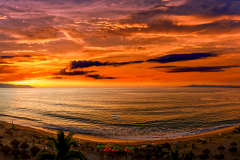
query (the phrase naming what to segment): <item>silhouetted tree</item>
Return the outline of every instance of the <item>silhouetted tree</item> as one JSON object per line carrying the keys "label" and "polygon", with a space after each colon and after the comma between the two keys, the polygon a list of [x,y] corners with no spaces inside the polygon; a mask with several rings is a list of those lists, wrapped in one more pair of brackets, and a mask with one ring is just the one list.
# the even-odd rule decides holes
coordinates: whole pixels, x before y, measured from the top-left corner
{"label": "silhouetted tree", "polygon": [[75,133],[71,132],[67,135],[69,136],[65,136],[63,131],[61,129],[58,131],[57,138],[52,137],[48,137],[47,140],[50,140],[55,151],[53,154],[46,152],[42,152],[37,154],[35,158],[37,160],[70,160],[74,159],[87,160],[87,159],[83,154],[82,152],[78,151],[70,150],[71,144],[72,146],[75,142],[71,139],[74,134]]}

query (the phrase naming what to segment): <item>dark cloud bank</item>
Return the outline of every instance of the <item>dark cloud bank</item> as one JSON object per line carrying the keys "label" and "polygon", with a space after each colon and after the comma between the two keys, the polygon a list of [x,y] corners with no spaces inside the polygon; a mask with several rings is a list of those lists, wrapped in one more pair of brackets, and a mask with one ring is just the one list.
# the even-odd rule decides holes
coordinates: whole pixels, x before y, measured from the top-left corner
{"label": "dark cloud bank", "polygon": [[[111,66],[115,67],[124,65],[133,64],[138,64],[146,62],[163,63],[167,63],[185,61],[201,59],[211,57],[217,57],[218,55],[214,53],[208,52],[210,53],[201,53],[181,54],[172,54],[164,56],[146,60],[145,61],[141,60],[137,61],[119,62],[110,62],[90,61],[71,61],[69,66],[70,72],[66,72],[67,67],[56,74],[61,75],[66,75],[70,76],[81,75],[85,75],[85,77],[88,77],[96,79],[116,79],[116,77],[112,77],[102,76],[98,74],[87,74],[93,72],[97,72],[95,71],[85,71],[81,70],[81,71],[75,69],[81,69],[90,67]],[[219,72],[223,71],[228,68],[239,67],[238,65],[234,65],[230,66],[208,66],[192,67],[188,67],[168,66],[162,66],[150,67],[155,69],[160,68],[167,68],[171,70],[166,71],[167,73],[188,72]]]}
{"label": "dark cloud bank", "polygon": [[[89,74],[87,73],[97,72],[95,71],[88,71],[78,70],[67,72],[66,69],[61,70],[59,73],[55,73],[55,75],[65,75],[72,76],[81,75],[85,75],[85,77],[89,77],[95,79],[116,79],[116,77],[110,77],[102,76],[98,74]],[[54,77],[54,79],[62,79],[62,77]]]}
{"label": "dark cloud bank", "polygon": [[147,62],[151,62],[166,63],[175,62],[182,61],[193,60],[205,58],[210,57],[217,57],[217,55],[213,53],[194,53],[190,54],[173,54],[160,57],[152,59],[148,59]]}
{"label": "dark cloud bank", "polygon": [[145,61],[137,61],[121,62],[116,62],[110,63],[112,62],[107,62],[91,61],[72,61],[70,65],[71,67],[71,69],[84,68],[95,66],[118,66],[131,64],[142,63]]}
{"label": "dark cloud bank", "polygon": [[231,68],[236,67],[240,67],[240,66],[234,65],[230,66],[209,66],[205,67],[207,66],[199,67],[178,67],[173,69],[169,71],[166,72],[170,73],[185,72],[220,72],[224,71],[223,69]]}
{"label": "dark cloud bank", "polygon": [[166,63],[182,61],[193,60],[205,58],[210,57],[217,57],[217,54],[213,53],[193,53],[191,54],[173,54],[160,57],[155,58],[153,59],[149,59],[145,61],[137,61],[119,62],[108,62],[90,61],[72,61],[70,64],[70,69],[85,68],[96,66],[118,66],[132,64],[137,64],[145,62],[149,62]]}

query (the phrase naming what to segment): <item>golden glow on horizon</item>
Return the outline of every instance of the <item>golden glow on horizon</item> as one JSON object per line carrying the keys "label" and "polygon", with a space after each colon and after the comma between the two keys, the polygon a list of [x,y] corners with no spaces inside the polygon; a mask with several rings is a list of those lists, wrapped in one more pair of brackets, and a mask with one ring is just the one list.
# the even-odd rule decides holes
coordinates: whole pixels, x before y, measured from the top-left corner
{"label": "golden glow on horizon", "polygon": [[[0,61],[0,83],[21,84],[31,85],[35,87],[64,87],[139,86],[178,86],[195,84],[240,85],[239,66],[240,56],[239,41],[240,37],[239,30],[240,13],[238,9],[240,4],[236,2],[215,4],[182,0],[181,1],[169,0],[158,2],[144,2],[136,6],[133,1],[127,1],[123,3],[110,3],[99,1],[87,2],[67,1],[63,4],[58,3],[53,0],[54,8],[45,0],[38,2],[27,0],[27,2],[4,3],[4,14],[0,16]],[[10,9],[15,6],[20,10],[22,14]],[[76,61],[76,67],[71,68],[72,61]],[[185,56],[182,61],[177,55]],[[195,53],[200,53],[200,56],[195,56]],[[32,14],[35,10],[40,11]]]}

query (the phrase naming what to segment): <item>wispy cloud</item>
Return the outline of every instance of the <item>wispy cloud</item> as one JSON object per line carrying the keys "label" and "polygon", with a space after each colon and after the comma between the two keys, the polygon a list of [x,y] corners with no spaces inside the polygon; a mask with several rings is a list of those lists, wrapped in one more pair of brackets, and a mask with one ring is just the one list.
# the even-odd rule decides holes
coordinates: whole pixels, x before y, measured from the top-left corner
{"label": "wispy cloud", "polygon": [[85,75],[92,72],[96,72],[94,71],[73,71],[67,72],[66,69],[61,70],[59,73],[54,73],[57,75],[65,75],[72,76],[81,75]]}
{"label": "wispy cloud", "polygon": [[98,74],[93,74],[95,75],[89,74],[91,75],[87,75],[84,77],[88,77],[96,79],[116,79],[116,77],[110,77],[102,76]]}
{"label": "wispy cloud", "polygon": [[5,65],[0,65],[0,72],[1,76],[3,74],[9,74],[17,72],[19,70],[17,66]]}
{"label": "wispy cloud", "polygon": [[121,62],[107,62],[91,61],[72,61],[70,64],[70,69],[85,68],[95,66],[99,67],[100,66],[120,66],[124,65],[133,64],[143,63],[145,61],[137,61]]}
{"label": "wispy cloud", "polygon": [[[239,79],[236,72],[240,58],[239,40],[240,18],[240,3],[235,0],[213,0],[209,1],[181,0],[163,0],[157,1],[135,0],[122,1],[104,0],[70,0],[66,1],[48,0],[10,0],[1,2],[0,11],[0,67],[1,81],[24,80],[37,77],[51,77],[53,81],[69,79],[95,79],[101,82],[115,79],[119,84],[122,79],[126,83],[139,80],[147,83],[153,79],[161,81],[159,72],[169,75],[177,73],[191,80],[191,74],[206,74],[210,71],[213,76],[219,72],[228,73],[223,79]],[[170,75],[163,81],[176,83]],[[84,71],[85,67],[95,71]],[[205,76],[205,81],[211,78]]]}
{"label": "wispy cloud", "polygon": [[50,77],[50,79],[64,79],[61,77]]}
{"label": "wispy cloud", "polygon": [[0,62],[0,64],[14,64],[12,63],[4,62]]}
{"label": "wispy cloud", "polygon": [[240,66],[236,65],[232,65],[234,66],[209,66],[193,67],[179,67],[172,69],[169,71],[166,72],[170,73],[186,72],[223,72],[224,70],[225,69],[237,67],[240,67]]}
{"label": "wispy cloud", "polygon": [[8,51],[2,51],[2,53],[18,53],[25,52],[23,53],[30,52],[36,52],[32,50],[10,50]]}
{"label": "wispy cloud", "polygon": [[0,56],[0,59],[9,59],[19,57],[31,58],[33,56],[29,55],[24,55],[20,56],[16,55],[17,56]]}

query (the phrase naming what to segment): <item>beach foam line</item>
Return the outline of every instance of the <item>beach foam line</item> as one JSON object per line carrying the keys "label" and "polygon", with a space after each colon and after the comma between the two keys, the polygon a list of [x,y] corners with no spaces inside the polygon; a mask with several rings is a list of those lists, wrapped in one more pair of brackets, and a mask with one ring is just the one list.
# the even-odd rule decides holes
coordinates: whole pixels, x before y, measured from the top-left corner
{"label": "beach foam line", "polygon": [[224,124],[226,125],[222,125],[209,128],[203,128],[198,130],[186,132],[178,133],[173,133],[165,134],[158,136],[152,135],[154,136],[113,136],[109,137],[112,138],[124,140],[140,140],[147,141],[165,139],[172,139],[184,137],[189,136],[193,136],[197,134],[202,134],[200,133],[208,132],[216,130],[233,126],[237,126],[240,125],[240,124]]}
{"label": "beach foam line", "polygon": [[[148,140],[125,140],[109,138],[102,137],[91,135],[80,134],[78,133],[74,135],[74,138],[79,139],[86,141],[92,141],[94,142],[106,144],[107,143],[114,143],[124,145],[139,145],[155,143],[161,144],[165,142],[178,141],[187,141],[191,139],[196,139],[206,137],[210,137],[219,133],[224,133],[233,131],[238,125],[234,125],[232,126],[221,128],[217,128],[214,130],[207,131],[190,135],[185,136],[181,137],[171,138],[160,139]],[[16,127],[17,128],[25,130],[30,130],[28,131],[36,132],[43,135],[52,135],[57,134],[57,131],[56,130],[52,130],[40,128],[36,128],[25,126],[15,125]],[[12,125],[13,124],[2,121],[0,121],[0,124],[9,127],[7,128],[11,128]]]}
{"label": "beach foam line", "polygon": [[[111,139],[138,141],[151,141],[165,139],[179,138],[192,135],[199,134],[201,133],[228,127],[235,126],[240,125],[238,124],[226,124],[218,126],[207,128],[197,129],[199,130],[190,131],[176,130],[164,127],[157,127],[159,128],[153,127],[135,127],[131,128],[107,127],[104,128],[100,127],[93,128],[90,126],[82,125],[84,126],[63,126],[48,124],[42,124],[42,125],[37,123],[35,124],[23,122],[18,120],[14,120],[14,123],[20,125],[38,129],[40,130],[51,131],[52,133],[56,133],[60,128],[64,130],[66,132],[71,132],[71,131],[81,135],[85,135],[89,136],[90,135],[94,137],[100,137],[103,139]],[[146,134],[145,135],[140,132],[146,132]],[[131,133],[135,133],[132,136]]]}

